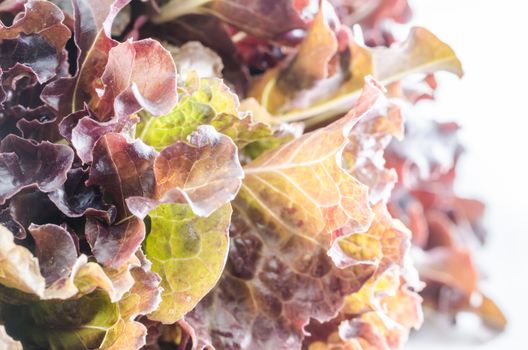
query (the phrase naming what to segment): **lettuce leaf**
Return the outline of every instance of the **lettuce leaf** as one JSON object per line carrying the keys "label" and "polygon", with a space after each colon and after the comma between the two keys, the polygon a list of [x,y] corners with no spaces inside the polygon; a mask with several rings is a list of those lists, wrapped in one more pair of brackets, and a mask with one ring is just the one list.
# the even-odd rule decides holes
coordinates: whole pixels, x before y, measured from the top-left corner
{"label": "lettuce leaf", "polygon": [[[420,276],[427,284],[422,293],[424,305],[451,319],[455,319],[459,313],[464,311],[473,313],[479,317],[484,327],[495,332],[503,331],[507,325],[507,319],[501,310],[481,289],[479,281],[482,277],[474,257],[472,245],[477,246],[483,242],[485,238],[482,222],[485,206],[478,200],[460,197],[454,191],[457,162],[463,150],[457,135],[459,128],[456,123],[440,123],[429,120],[418,120],[410,117],[407,124],[407,137],[399,142],[391,144],[386,154],[387,163],[397,170],[399,179],[390,206],[391,211],[413,230],[413,243],[416,247],[414,256]],[[419,142],[420,148],[415,147]],[[461,233],[465,238],[461,239]]]}
{"label": "lettuce leaf", "polygon": [[[226,271],[216,288],[185,319],[195,328],[198,346],[212,345],[217,348],[251,347],[282,349],[301,348],[304,336],[304,328],[312,318],[321,322],[330,321],[342,306],[346,296],[359,291],[381,265],[382,245],[387,262],[398,264],[404,254],[390,244],[407,246],[408,238],[388,235],[385,240],[357,239],[357,235],[369,228],[374,214],[369,204],[367,188],[341,167],[343,150],[348,142],[348,136],[355,124],[365,117],[381,97],[381,92],[375,82],[368,82],[364,92],[354,108],[342,119],[263,154],[245,166],[246,177],[239,195],[234,204],[234,214],[231,229],[231,246]],[[333,244],[341,244],[340,253],[349,257],[348,265],[336,266],[329,251]],[[373,258],[365,257],[367,251],[376,251],[373,246],[380,247]]]}
{"label": "lettuce leaf", "polygon": [[162,149],[178,141],[184,140],[201,125],[210,124],[218,131],[227,135],[241,148],[250,143],[262,139],[271,138],[272,132],[267,124],[256,121],[249,115],[239,115],[239,100],[219,78],[199,78],[195,70],[192,70],[185,85],[181,89],[183,94],[178,103],[170,113],[155,118],[147,112],[141,113],[141,120],[136,129],[136,137],[141,139],[158,150]]}
{"label": "lettuce leaf", "polygon": [[[454,190],[456,162],[462,150],[455,136],[456,124],[433,124],[421,131],[412,120],[404,126],[405,112],[421,99],[432,99],[437,84],[434,74],[442,70],[462,75],[461,64],[449,47],[424,28],[414,28],[406,41],[398,42],[391,21],[405,23],[411,14],[407,0],[364,1],[242,0],[131,1],[127,0],[7,1],[0,3],[0,314],[0,347],[11,349],[180,349],[214,347],[221,349],[400,349],[411,331],[422,323],[421,303],[455,319],[461,310],[476,313],[487,327],[502,331],[507,323],[499,308],[479,289],[479,276],[470,247],[457,237],[461,231],[482,242],[485,237],[481,223],[484,207],[479,201],[458,197]],[[411,239],[420,275],[427,284],[424,289],[410,258]]]}
{"label": "lettuce leaf", "polygon": [[0,181],[0,204],[3,204],[8,199],[23,189],[28,187],[35,186],[40,190],[44,192],[50,192],[59,188],[67,180],[67,173],[71,166],[73,161],[73,153],[71,149],[64,145],[58,145],[45,141],[37,144],[14,135],[9,135],[0,142],[0,173],[3,175]]}
{"label": "lettuce leaf", "polygon": [[303,16],[302,12],[307,4],[290,0],[280,0],[270,4],[264,0],[249,1],[249,0],[238,1],[228,0],[196,0],[176,1],[172,0],[163,5],[159,10],[159,14],[152,19],[156,23],[162,23],[186,14],[193,13],[200,13],[211,14],[251,34],[268,39],[281,40],[288,41],[287,33],[293,30],[306,28],[306,20]]}
{"label": "lettuce leaf", "polygon": [[[340,56],[340,69],[332,76],[319,80],[309,88],[287,84],[282,76],[287,73],[280,66],[266,72],[252,88],[250,95],[256,98],[266,108],[272,113],[276,114],[286,121],[293,121],[310,119],[309,124],[313,125],[346,112],[359,96],[363,83],[364,77],[371,75],[383,85],[387,85],[396,82],[409,75],[419,73],[430,73],[442,70],[454,73],[460,76],[463,74],[460,62],[451,48],[426,29],[418,27],[411,31],[406,41],[395,44],[388,48],[382,47],[368,48],[360,45],[351,39],[346,38],[348,47],[343,51],[333,53]],[[315,37],[322,35],[323,29],[313,25],[313,33],[305,39],[306,46]],[[300,58],[293,57],[293,63]]]}
{"label": "lettuce leaf", "polygon": [[145,252],[152,262],[152,270],[160,275],[162,279],[162,301],[158,309],[148,316],[151,320],[157,320],[167,324],[173,323],[180,319],[196,305],[213,287],[220,277],[226,261],[228,250],[228,230],[230,223],[232,209],[228,203],[206,217],[200,217],[193,213],[189,207],[181,204],[163,204],[149,213],[151,221],[151,230],[145,242]]}

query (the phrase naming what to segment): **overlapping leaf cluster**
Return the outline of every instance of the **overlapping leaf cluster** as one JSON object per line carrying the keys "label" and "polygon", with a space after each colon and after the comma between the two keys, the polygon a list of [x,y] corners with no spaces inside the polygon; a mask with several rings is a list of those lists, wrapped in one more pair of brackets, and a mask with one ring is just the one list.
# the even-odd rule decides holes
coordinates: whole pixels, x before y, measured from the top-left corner
{"label": "overlapping leaf cluster", "polygon": [[456,175],[456,166],[463,149],[457,137],[459,126],[455,123],[440,123],[429,120],[421,120],[409,119],[406,139],[391,145],[385,155],[389,166],[397,170],[399,180],[391,198],[390,209],[393,214],[403,220],[413,232],[413,240],[415,263],[426,286],[421,294],[424,299],[424,305],[454,320],[460,312],[468,312],[476,314],[487,328],[493,331],[503,331],[507,323],[505,316],[494,302],[482,292],[478,285],[481,273],[473,256],[474,250],[485,242],[486,234],[482,221],[485,207],[481,201],[458,196],[453,188]]}
{"label": "overlapping leaf cluster", "polygon": [[[410,258],[411,232],[388,212],[387,206],[413,230],[413,240],[436,256],[420,267],[427,281],[426,300],[434,305],[439,289],[446,285],[465,292],[464,299],[451,299],[449,311],[458,310],[476,288],[458,285],[457,275],[449,281],[437,279],[435,271],[454,261],[450,255],[459,247],[453,241],[431,244],[428,237],[439,236],[430,225],[450,219],[450,207],[458,205],[465,221],[474,224],[478,216],[471,205],[452,195],[442,208],[429,208],[419,192],[433,180],[420,178],[411,188],[402,185],[412,177],[400,171],[412,157],[391,144],[387,159],[399,172],[385,165],[385,150],[393,138],[404,138],[401,104],[426,96],[434,87],[433,73],[442,70],[462,75],[460,64],[451,49],[423,27],[412,29],[407,40],[395,44],[386,21],[404,22],[411,14],[406,1],[180,0],[149,2],[123,0],[5,1],[0,6],[0,344],[7,349],[178,349],[212,347],[219,349],[394,349],[402,348],[410,330],[422,324],[420,283]],[[421,204],[422,213],[411,212],[403,196]],[[426,77],[414,86],[403,83],[410,76]],[[399,175],[397,198],[389,199]],[[435,245],[448,247],[436,254]],[[429,223],[429,231],[424,231],[423,218]],[[478,311],[488,318],[489,309]],[[432,210],[433,219],[423,213]]]}

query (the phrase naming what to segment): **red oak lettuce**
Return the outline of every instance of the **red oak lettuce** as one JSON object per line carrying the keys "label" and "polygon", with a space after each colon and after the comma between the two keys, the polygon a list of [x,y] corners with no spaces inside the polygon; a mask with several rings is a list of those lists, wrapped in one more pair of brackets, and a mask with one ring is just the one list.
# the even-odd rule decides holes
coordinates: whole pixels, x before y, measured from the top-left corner
{"label": "red oak lettuce", "polygon": [[[153,1],[125,0],[7,1],[0,4],[0,348],[5,349],[204,349],[401,349],[411,329],[421,327],[423,303],[451,316],[464,309],[479,314],[486,325],[499,329],[507,322],[493,302],[478,291],[478,276],[469,249],[456,239],[460,232],[482,238],[479,220],[484,209],[479,202],[458,197],[453,193],[454,168],[460,151],[452,124],[435,124],[417,132],[411,119],[405,133],[402,107],[433,96],[435,85],[434,74],[440,70],[462,75],[461,65],[451,48],[424,28],[413,28],[405,41],[396,41],[387,22],[405,22],[411,14],[406,0],[184,0]],[[411,259],[411,242],[423,252],[414,258],[425,288]],[[438,148],[448,155],[436,160],[427,149]],[[476,292],[483,298],[479,306],[469,301]],[[414,74],[416,85],[407,81]]]}

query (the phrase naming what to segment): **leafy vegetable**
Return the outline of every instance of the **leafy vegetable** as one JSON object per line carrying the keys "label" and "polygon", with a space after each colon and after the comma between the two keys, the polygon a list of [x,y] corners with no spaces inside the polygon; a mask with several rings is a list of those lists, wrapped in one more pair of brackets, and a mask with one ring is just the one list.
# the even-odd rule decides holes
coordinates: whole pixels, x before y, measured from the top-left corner
{"label": "leafy vegetable", "polygon": [[196,305],[200,299],[212,289],[222,272],[228,252],[228,230],[232,210],[228,203],[206,217],[198,217],[186,206],[175,204],[163,204],[150,213],[152,229],[145,243],[146,254],[150,257],[153,263],[152,269],[162,277],[164,289],[160,308],[152,313],[149,318],[166,323],[173,323],[180,319]]}
{"label": "leafy vegetable", "polygon": [[[272,112],[280,115],[283,120],[290,121],[303,120],[311,118],[310,124],[323,121],[333,116],[346,112],[357,98],[363,85],[364,77],[371,75],[385,85],[398,81],[408,75],[418,73],[431,73],[442,70],[449,71],[461,76],[462,72],[461,65],[451,48],[437,38],[424,28],[414,28],[405,42],[393,45],[389,48],[382,47],[370,48],[364,47],[356,43],[351,39],[349,46],[340,54],[336,49],[333,53],[339,56],[341,68],[330,77],[323,77],[308,87],[289,85],[283,75],[288,74],[288,69],[280,71],[280,66],[265,73],[254,86],[250,93]],[[304,45],[309,45],[312,36],[321,36],[321,32],[311,32],[300,46],[301,50]],[[296,78],[290,81],[297,82]],[[293,63],[300,58],[294,59]]]}
{"label": "leafy vegetable", "polygon": [[163,203],[187,203],[195,214],[202,216],[207,216],[215,210],[232,200],[240,188],[241,180],[244,175],[237,156],[237,150],[232,140],[216,131],[211,126],[202,126],[189,137],[189,143],[183,142],[177,142],[161,151],[154,161],[153,170],[155,181],[154,194],[152,199],[135,196],[131,197],[126,201],[129,207],[138,217],[143,217],[156,206]]}
{"label": "leafy vegetable", "polygon": [[202,124],[210,124],[218,130],[231,137],[241,148],[248,143],[271,136],[271,130],[266,124],[253,121],[249,115],[239,115],[238,109],[239,105],[238,97],[230,91],[228,87],[218,78],[206,78],[200,79],[196,76],[190,75],[184,87],[184,94],[174,109],[168,114],[158,117],[154,117],[147,113],[143,113],[141,122],[137,125],[136,135],[150,145],[160,150],[177,141],[184,140]]}
{"label": "leafy vegetable", "polygon": [[[402,218],[413,231],[413,243],[421,253],[416,256],[416,264],[421,276],[427,284],[423,294],[425,304],[452,318],[462,311],[472,312],[479,316],[485,326],[493,330],[500,331],[506,327],[507,321],[500,309],[480,289],[478,284],[480,276],[469,242],[479,245],[485,240],[485,233],[481,222],[484,211],[484,205],[477,200],[458,197],[454,190],[455,170],[458,159],[462,152],[462,148],[457,137],[458,126],[454,123],[415,122],[408,126],[408,134],[414,136],[391,146],[386,156],[390,165],[396,167],[400,179],[391,206],[392,212]],[[421,151],[417,152],[413,143],[420,141]],[[470,298],[480,298],[473,303]],[[460,239],[462,234],[467,235],[465,239]]]}
{"label": "leafy vegetable", "polygon": [[0,142],[0,167],[2,175],[0,190],[0,203],[4,203],[9,198],[23,189],[31,186],[35,186],[43,192],[50,192],[56,189],[63,184],[66,180],[67,173],[73,162],[73,153],[71,149],[64,145],[56,145],[45,141],[37,145],[31,141],[23,139],[14,135],[9,135]]}
{"label": "leafy vegetable", "polygon": [[[461,310],[475,312],[491,328],[503,329],[506,321],[499,308],[478,289],[479,276],[469,248],[458,242],[456,228],[463,226],[482,239],[479,221],[483,210],[482,203],[457,197],[453,192],[454,170],[460,150],[452,124],[432,124],[423,132],[412,119],[404,126],[404,112],[420,99],[433,97],[436,71],[463,72],[453,50],[424,28],[413,28],[405,41],[397,42],[386,19],[404,23],[411,13],[406,0],[362,1],[225,0],[133,1],[126,0],[6,1],[0,3],[0,348],[4,349],[203,349],[399,349],[422,320],[421,302],[453,317]],[[425,288],[410,260],[411,241],[422,254],[414,257]],[[358,25],[367,41],[359,40]],[[481,295],[481,304],[474,303],[474,295]]]}
{"label": "leafy vegetable", "polygon": [[211,14],[251,34],[268,39],[280,39],[289,32],[296,29],[302,29],[306,28],[306,21],[303,17],[302,14],[307,4],[303,2],[298,2],[291,0],[281,0],[270,3],[263,0],[258,0],[254,1],[248,0],[239,1],[227,0],[187,0],[182,2],[172,0],[160,8],[158,16],[154,17],[154,21],[158,23],[168,21],[174,18],[190,13],[202,13]]}

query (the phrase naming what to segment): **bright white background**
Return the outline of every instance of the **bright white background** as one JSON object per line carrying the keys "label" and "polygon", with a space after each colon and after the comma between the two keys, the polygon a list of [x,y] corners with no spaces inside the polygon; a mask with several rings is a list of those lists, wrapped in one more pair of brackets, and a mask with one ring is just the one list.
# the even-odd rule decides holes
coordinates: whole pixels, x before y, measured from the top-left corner
{"label": "bright white background", "polygon": [[528,0],[413,0],[412,5],[415,10],[414,24],[427,27],[453,47],[464,64],[465,76],[461,81],[447,76],[443,77],[434,108],[427,106],[421,107],[443,120],[456,119],[463,127],[462,136],[468,151],[460,164],[457,189],[461,194],[483,199],[488,203],[487,220],[490,236],[489,245],[479,256],[479,264],[488,275],[482,289],[496,300],[508,316],[510,323],[506,333],[487,342],[478,341],[460,334],[425,327],[424,331],[414,336],[406,349],[417,350],[472,350],[518,350],[528,349],[526,338],[528,334],[528,87]]}

